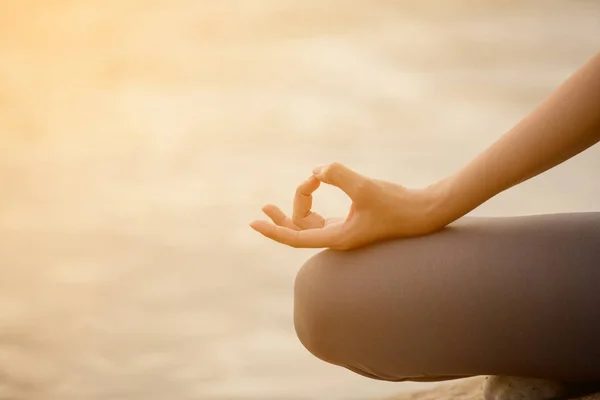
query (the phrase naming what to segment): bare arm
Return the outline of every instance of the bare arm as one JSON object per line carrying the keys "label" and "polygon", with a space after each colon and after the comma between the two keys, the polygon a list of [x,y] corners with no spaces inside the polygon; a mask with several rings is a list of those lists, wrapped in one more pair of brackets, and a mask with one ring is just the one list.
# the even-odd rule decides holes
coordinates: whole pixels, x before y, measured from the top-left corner
{"label": "bare arm", "polygon": [[448,178],[432,186],[435,199],[433,211],[437,217],[447,224],[461,217],[497,194],[537,175],[565,161],[583,151],[600,140],[600,52],[588,62],[557,89],[536,109],[464,168]]}
{"label": "bare arm", "polygon": [[[253,221],[251,227],[268,238],[293,247],[327,247],[346,250],[383,240],[423,235],[441,229],[504,190],[533,177],[561,163],[600,141],[600,52],[571,77],[534,111],[460,171],[437,183],[426,188],[413,190],[394,183],[373,179],[359,174],[339,163],[334,163],[314,168],[313,176],[299,186],[296,192],[292,217],[288,217],[276,205],[267,205],[262,210],[273,221]],[[322,182],[338,187],[350,197],[352,204],[349,214],[343,219],[326,219],[312,211],[312,194]]]}

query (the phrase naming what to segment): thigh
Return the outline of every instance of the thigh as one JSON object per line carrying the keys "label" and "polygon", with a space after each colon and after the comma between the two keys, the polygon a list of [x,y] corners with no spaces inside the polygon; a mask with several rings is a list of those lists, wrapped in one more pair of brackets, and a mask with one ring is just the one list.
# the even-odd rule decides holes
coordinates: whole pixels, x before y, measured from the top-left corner
{"label": "thigh", "polygon": [[307,348],[322,359],[374,378],[390,380],[431,380],[474,375],[510,375],[565,380],[600,380],[600,213],[576,213],[504,218],[465,218],[434,235],[387,242],[351,251],[325,250],[312,258],[300,269],[295,286],[295,321],[298,335]]}

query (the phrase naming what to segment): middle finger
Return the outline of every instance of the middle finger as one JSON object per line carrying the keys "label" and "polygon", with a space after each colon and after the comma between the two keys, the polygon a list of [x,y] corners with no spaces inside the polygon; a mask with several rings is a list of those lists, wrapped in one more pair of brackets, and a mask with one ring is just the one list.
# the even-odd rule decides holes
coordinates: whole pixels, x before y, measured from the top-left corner
{"label": "middle finger", "polygon": [[293,230],[300,230],[300,228],[293,223],[292,219],[288,217],[275,205],[270,204],[263,207],[263,211],[276,225],[286,227]]}

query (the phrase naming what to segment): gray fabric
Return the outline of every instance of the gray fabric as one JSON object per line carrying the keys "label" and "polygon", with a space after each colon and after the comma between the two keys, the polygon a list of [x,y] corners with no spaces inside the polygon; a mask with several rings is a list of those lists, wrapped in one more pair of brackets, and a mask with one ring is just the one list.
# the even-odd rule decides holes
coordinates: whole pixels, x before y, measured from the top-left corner
{"label": "gray fabric", "polygon": [[382,243],[351,251],[325,250],[315,255],[300,269],[295,282],[295,327],[300,340],[316,357],[372,378],[393,381],[434,381],[477,375],[504,375],[568,381],[600,380],[600,213],[575,213],[503,218],[464,218],[433,235]]}

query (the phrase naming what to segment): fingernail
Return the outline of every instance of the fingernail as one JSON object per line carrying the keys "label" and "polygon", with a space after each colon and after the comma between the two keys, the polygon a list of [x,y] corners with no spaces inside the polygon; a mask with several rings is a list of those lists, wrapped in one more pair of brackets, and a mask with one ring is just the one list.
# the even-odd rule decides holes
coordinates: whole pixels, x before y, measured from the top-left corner
{"label": "fingernail", "polygon": [[326,165],[327,164],[323,164],[316,166],[312,171],[313,175],[317,175],[320,174]]}

